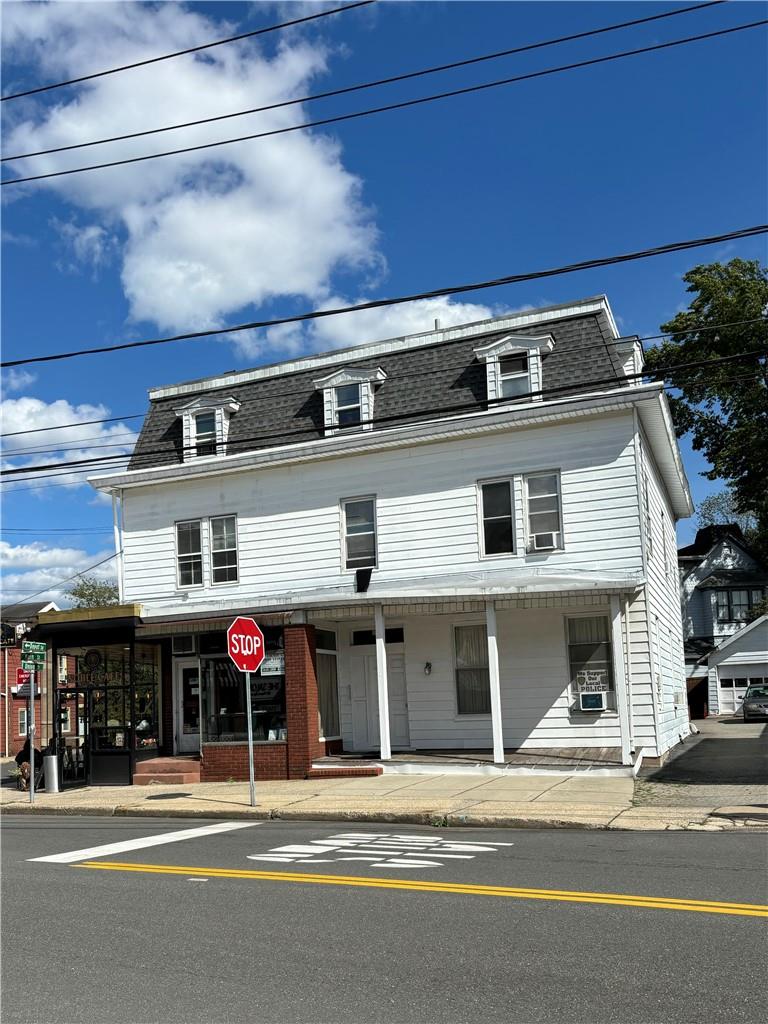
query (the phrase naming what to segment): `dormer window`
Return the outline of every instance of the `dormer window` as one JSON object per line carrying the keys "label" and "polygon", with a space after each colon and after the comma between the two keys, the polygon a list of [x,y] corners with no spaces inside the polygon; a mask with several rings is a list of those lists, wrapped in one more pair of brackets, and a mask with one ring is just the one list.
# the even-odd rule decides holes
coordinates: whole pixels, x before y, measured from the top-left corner
{"label": "dormer window", "polygon": [[322,392],[324,425],[326,433],[332,434],[343,431],[368,430],[372,428],[375,388],[386,379],[386,374],[381,368],[369,368],[351,367],[342,369],[315,381],[315,388]]}
{"label": "dormer window", "polygon": [[530,391],[529,362],[527,355],[520,354],[500,357],[498,370],[500,386],[500,398],[510,398],[525,396]]}
{"label": "dormer window", "polygon": [[241,404],[231,397],[203,396],[175,410],[176,416],[182,420],[182,456],[184,463],[199,458],[208,458],[226,454],[226,449],[231,416],[239,410]]}
{"label": "dormer window", "polygon": [[343,428],[360,425],[362,421],[362,405],[361,384],[348,384],[340,386],[335,389],[337,424],[339,428]]}
{"label": "dormer window", "polygon": [[550,335],[535,337],[508,335],[473,350],[477,358],[486,363],[487,400],[495,404],[503,400],[542,401],[542,357],[554,348],[554,340]]}
{"label": "dormer window", "polygon": [[198,457],[217,454],[216,412],[212,411],[196,414],[195,419],[195,453]]}

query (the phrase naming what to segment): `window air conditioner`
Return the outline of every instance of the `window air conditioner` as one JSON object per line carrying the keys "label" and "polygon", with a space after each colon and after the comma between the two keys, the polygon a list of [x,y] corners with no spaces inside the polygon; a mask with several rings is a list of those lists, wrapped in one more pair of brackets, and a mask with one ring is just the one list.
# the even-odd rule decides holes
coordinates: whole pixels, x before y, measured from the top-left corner
{"label": "window air conditioner", "polygon": [[552,550],[556,548],[556,542],[557,534],[553,533],[544,533],[540,534],[534,534],[532,537],[533,545],[533,550]]}
{"label": "window air conditioner", "polygon": [[593,691],[589,692],[579,692],[579,709],[583,712],[601,712],[607,710],[607,693],[604,691]]}

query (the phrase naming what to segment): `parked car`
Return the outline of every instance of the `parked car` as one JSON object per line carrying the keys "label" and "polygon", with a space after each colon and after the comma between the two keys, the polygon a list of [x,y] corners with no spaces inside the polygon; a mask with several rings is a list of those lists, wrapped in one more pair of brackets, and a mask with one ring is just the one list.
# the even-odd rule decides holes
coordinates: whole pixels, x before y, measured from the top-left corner
{"label": "parked car", "polygon": [[756,718],[763,718],[768,717],[768,682],[762,683],[751,683],[748,687],[745,694],[742,707],[743,715],[745,721]]}

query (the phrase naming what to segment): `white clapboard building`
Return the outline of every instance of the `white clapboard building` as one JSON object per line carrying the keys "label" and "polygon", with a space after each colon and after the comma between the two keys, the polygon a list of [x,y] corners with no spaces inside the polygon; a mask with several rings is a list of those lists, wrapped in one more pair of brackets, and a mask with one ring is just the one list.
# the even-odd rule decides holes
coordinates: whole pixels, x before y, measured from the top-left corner
{"label": "white clapboard building", "polygon": [[[268,630],[269,668],[253,691],[261,774],[296,776],[324,756],[372,755],[394,766],[416,762],[627,767],[665,754],[689,732],[674,524],[693,510],[663,386],[641,381],[642,355],[638,339],[620,337],[607,298],[600,297],[342,349],[150,390],[150,408],[128,470],[93,479],[93,485],[114,497],[122,603],[137,606],[136,642],[162,644],[158,749],[169,754],[202,751],[203,778],[238,776],[244,771],[242,701],[224,656],[223,632],[236,613],[251,615]],[[297,699],[307,719],[297,734]],[[300,743],[284,759],[274,749]]]}

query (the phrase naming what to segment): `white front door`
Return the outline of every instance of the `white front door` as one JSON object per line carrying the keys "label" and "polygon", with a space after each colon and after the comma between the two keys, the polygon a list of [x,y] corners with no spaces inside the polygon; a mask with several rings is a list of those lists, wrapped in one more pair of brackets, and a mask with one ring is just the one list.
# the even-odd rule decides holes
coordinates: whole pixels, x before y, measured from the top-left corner
{"label": "white front door", "polygon": [[[376,663],[376,653],[352,653],[349,659],[351,674],[351,687],[353,714],[353,748],[360,751],[379,749],[378,697]],[[407,749],[410,744],[404,655],[387,651],[388,690],[390,723],[390,741],[393,749]]]}
{"label": "white front door", "polygon": [[200,668],[198,658],[174,659],[174,702],[175,750],[177,754],[190,753],[199,753],[200,747]]}

